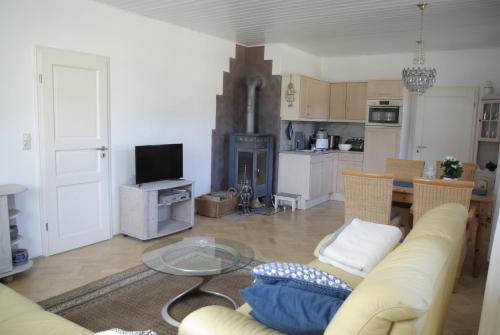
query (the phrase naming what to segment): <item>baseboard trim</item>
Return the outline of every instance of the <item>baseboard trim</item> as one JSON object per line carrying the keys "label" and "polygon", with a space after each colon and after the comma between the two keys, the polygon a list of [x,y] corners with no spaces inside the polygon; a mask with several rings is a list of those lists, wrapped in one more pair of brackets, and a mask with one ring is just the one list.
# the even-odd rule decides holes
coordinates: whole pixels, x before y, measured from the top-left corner
{"label": "baseboard trim", "polygon": [[343,202],[345,198],[344,199],[344,194],[342,193],[332,193],[330,199],[335,201],[339,201]]}

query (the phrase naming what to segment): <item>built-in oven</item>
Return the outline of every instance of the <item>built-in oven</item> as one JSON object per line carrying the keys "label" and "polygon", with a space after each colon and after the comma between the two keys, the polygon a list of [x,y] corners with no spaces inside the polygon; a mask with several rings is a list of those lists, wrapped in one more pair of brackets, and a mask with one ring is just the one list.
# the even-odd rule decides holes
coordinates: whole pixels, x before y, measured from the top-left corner
{"label": "built-in oven", "polygon": [[366,121],[366,125],[379,126],[394,126],[398,127],[401,126],[402,108],[403,100],[368,100],[368,104]]}

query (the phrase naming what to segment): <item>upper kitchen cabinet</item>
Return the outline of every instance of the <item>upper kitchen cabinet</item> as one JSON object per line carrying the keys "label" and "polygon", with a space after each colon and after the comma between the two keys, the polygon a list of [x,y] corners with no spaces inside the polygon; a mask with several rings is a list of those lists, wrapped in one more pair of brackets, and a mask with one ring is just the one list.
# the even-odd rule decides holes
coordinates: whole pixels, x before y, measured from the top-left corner
{"label": "upper kitchen cabinet", "polygon": [[347,116],[346,117],[346,113],[347,105],[346,107],[347,93],[347,83],[330,83],[330,120],[345,120]]}
{"label": "upper kitchen cabinet", "polygon": [[330,88],[330,84],[326,82],[307,77],[301,77],[301,84],[302,89],[301,96],[301,111],[300,115],[302,118],[324,120],[329,119]]}
{"label": "upper kitchen cabinet", "polygon": [[305,76],[297,75],[283,76],[282,83],[281,116],[282,120],[299,120],[324,121],[329,119],[330,87],[329,83]]}
{"label": "upper kitchen cabinet", "polygon": [[350,82],[348,83],[332,83],[330,86],[330,121],[356,122],[365,122],[367,103],[367,82]]}
{"label": "upper kitchen cabinet", "polygon": [[401,80],[376,80],[372,81],[368,81],[367,90],[367,98],[370,99],[380,100],[383,99],[403,99],[403,85]]}
{"label": "upper kitchen cabinet", "polygon": [[346,104],[347,120],[360,121],[364,122],[366,117],[367,103],[367,82],[352,82],[347,84],[347,99]]}
{"label": "upper kitchen cabinet", "polygon": [[479,141],[492,142],[498,142],[500,138],[499,126],[500,100],[500,96],[498,100],[483,100],[481,103],[481,107],[479,111],[478,129]]}

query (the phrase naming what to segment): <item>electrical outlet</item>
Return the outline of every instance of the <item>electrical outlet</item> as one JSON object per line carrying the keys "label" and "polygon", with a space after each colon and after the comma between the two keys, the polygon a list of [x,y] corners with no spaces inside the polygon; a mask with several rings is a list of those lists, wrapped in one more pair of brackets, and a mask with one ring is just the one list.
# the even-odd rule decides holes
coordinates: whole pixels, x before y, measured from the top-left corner
{"label": "electrical outlet", "polygon": [[26,151],[31,150],[31,134],[27,133],[24,133],[22,137],[22,149]]}

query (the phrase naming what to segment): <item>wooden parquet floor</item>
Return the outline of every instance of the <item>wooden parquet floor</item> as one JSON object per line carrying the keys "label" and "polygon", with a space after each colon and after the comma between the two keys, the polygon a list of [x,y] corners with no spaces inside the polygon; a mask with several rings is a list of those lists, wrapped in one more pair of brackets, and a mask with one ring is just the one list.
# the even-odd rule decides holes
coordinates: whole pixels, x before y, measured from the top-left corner
{"label": "wooden parquet floor", "polygon": [[[140,257],[144,249],[159,241],[170,240],[185,236],[207,235],[237,240],[246,243],[254,249],[256,258],[261,260],[306,263],[313,259],[313,250],[321,238],[339,228],[343,221],[343,203],[331,201],[306,211],[293,212],[289,211],[270,216],[259,215],[230,219],[213,219],[197,216],[194,229],[152,241],[145,242],[119,235],[110,240],[53,256],[35,258],[33,269],[16,277],[7,285],[34,301],[40,301],[132,267],[141,264]],[[470,276],[470,265],[461,281],[457,294],[453,294],[445,334],[449,335],[466,335],[477,334],[485,277],[475,279]]]}

